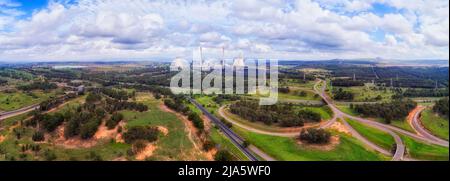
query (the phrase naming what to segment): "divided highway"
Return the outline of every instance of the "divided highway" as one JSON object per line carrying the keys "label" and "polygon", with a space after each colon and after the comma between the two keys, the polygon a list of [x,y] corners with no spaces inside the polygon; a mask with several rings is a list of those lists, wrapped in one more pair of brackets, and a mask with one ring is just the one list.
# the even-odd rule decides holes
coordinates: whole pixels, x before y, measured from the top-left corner
{"label": "divided highway", "polygon": [[238,149],[248,157],[250,161],[258,161],[257,157],[247,148],[243,146],[243,144],[244,140],[235,133],[222,122],[215,116],[213,115],[208,111],[201,105],[198,102],[191,98],[189,98],[191,103],[192,103],[199,109],[226,135]]}

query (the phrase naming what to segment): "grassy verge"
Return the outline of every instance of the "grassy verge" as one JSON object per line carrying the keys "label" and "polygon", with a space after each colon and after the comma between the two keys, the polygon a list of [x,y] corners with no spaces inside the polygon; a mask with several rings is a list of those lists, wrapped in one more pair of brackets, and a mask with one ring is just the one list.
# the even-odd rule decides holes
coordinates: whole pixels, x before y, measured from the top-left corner
{"label": "grassy verge", "polygon": [[444,139],[449,140],[449,122],[448,118],[445,118],[440,116],[436,114],[430,109],[427,108],[427,109],[422,112],[421,115],[421,122],[423,126],[433,134],[439,137]]}
{"label": "grassy verge", "polygon": [[411,157],[416,159],[427,160],[449,160],[449,148],[441,146],[427,144],[413,139],[407,136],[401,135],[400,135],[407,149],[407,154]]}
{"label": "grassy verge", "polygon": [[21,92],[23,91],[18,91],[14,93],[6,93],[0,92],[0,111],[10,111],[18,109],[35,104],[39,103],[45,100],[53,98],[58,94],[59,94],[58,90],[56,90],[49,92],[37,91],[33,91],[29,93]]}
{"label": "grassy verge", "polygon": [[333,161],[345,160],[372,161],[389,160],[389,158],[366,148],[357,140],[345,134],[336,133],[340,136],[340,143],[334,148],[328,151],[309,148],[299,145],[294,138],[281,137],[265,135],[245,131],[239,128],[233,127],[235,131],[252,144],[271,156],[278,160],[289,161],[316,161],[335,160]]}
{"label": "grassy verge", "polygon": [[239,160],[246,161],[248,161],[249,160],[228,138],[224,135],[216,128],[212,128],[210,131],[210,136],[213,141],[218,145],[219,149],[225,149],[229,151],[233,156]]}
{"label": "grassy verge", "polygon": [[370,127],[353,120],[347,119],[345,120],[359,133],[370,141],[383,148],[387,150],[391,150],[392,147],[395,142],[394,138],[390,135],[389,134],[379,130],[375,128]]}

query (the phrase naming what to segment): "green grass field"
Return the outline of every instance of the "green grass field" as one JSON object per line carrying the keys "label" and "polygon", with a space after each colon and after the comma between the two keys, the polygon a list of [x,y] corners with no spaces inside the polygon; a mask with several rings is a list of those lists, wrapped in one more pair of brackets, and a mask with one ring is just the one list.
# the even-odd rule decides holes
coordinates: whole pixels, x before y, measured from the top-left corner
{"label": "green grass field", "polygon": [[336,105],[337,108],[341,111],[352,116],[358,116],[358,113],[353,110],[354,109],[351,109],[349,105],[345,105],[341,104],[342,105]]}
{"label": "green grass field", "polygon": [[333,89],[337,89],[341,88],[346,91],[350,91],[350,92],[354,93],[354,100],[352,101],[359,102],[371,102],[376,101],[375,98],[380,95],[382,99],[378,101],[389,101],[394,93],[391,90],[387,89],[386,91],[382,90],[378,90],[377,87],[366,85],[366,86],[362,86],[344,87],[336,87],[338,86],[333,87]]}
{"label": "green grass field", "polygon": [[370,127],[353,120],[347,119],[345,120],[359,133],[364,137],[370,141],[383,148],[387,150],[391,150],[392,146],[396,143],[393,137],[389,134],[385,132],[379,130],[375,128]]}
{"label": "green grass field", "polygon": [[421,113],[421,117],[420,119],[422,123],[423,126],[433,134],[439,137],[444,139],[449,140],[449,122],[448,118],[445,118],[434,113],[431,109],[427,108]]}
{"label": "green grass field", "polygon": [[389,160],[389,158],[366,148],[356,139],[344,134],[339,134],[340,138],[340,143],[333,149],[329,151],[319,150],[304,147],[298,144],[294,138],[281,137],[265,135],[245,131],[239,128],[233,127],[236,132],[252,144],[271,156],[278,160],[287,161],[325,161],[329,160],[338,161],[348,160],[369,161],[374,161]]}
{"label": "green grass field", "polygon": [[315,82],[316,81],[309,81],[306,83],[301,83],[296,80],[292,79],[282,79],[280,82],[280,87],[286,87],[284,86],[293,87],[308,89],[313,90],[313,89]]}
{"label": "green grass field", "polygon": [[[13,134],[8,131],[10,126],[28,116],[24,114],[4,120],[0,124],[1,128],[0,135],[7,137],[0,143],[0,160],[10,159],[21,160],[45,160],[45,151],[55,155],[58,160],[91,160],[92,152],[103,160],[113,160],[119,158],[130,160],[134,160],[134,156],[128,156],[127,151],[131,148],[131,144],[117,143],[111,139],[105,139],[99,140],[95,146],[88,148],[69,149],[54,145],[52,142],[48,143],[39,143],[41,150],[39,153],[30,153],[22,154],[20,145],[29,144],[35,144],[31,141],[31,137],[34,131],[30,128],[24,128],[21,139],[17,139]],[[149,125],[156,126],[162,126],[168,129],[168,135],[161,136],[156,143],[157,148],[149,159],[152,160],[206,160],[203,154],[195,150],[192,142],[188,138],[184,123],[174,114],[160,110],[159,107],[160,101],[154,99],[150,96],[145,96],[145,98],[137,98],[150,107],[148,112],[122,111],[127,121],[126,127],[141,126]],[[80,104],[79,101],[83,98],[78,98],[60,108],[57,112],[62,112],[69,108],[73,107]]]}
{"label": "green grass field", "polygon": [[417,159],[426,160],[449,160],[449,149],[450,148],[441,146],[435,145],[426,144],[422,142],[413,139],[407,136],[401,135],[400,136],[407,149],[407,154],[413,158]]}
{"label": "green grass field", "polygon": [[319,107],[305,107],[300,109],[302,109],[309,110],[313,112],[315,112],[321,115],[322,120],[328,120],[332,118],[333,114],[331,109],[327,106],[323,106]]}
{"label": "green grass field", "polygon": [[237,160],[246,161],[248,161],[249,160],[228,138],[224,135],[216,128],[212,128],[210,131],[210,136],[214,143],[218,145],[219,149],[225,149],[229,151]]}
{"label": "green grass field", "polygon": [[159,160],[204,160],[206,159],[198,156],[193,150],[193,144],[189,139],[185,130],[185,126],[183,122],[177,118],[177,116],[171,113],[160,110],[158,106],[162,103],[161,101],[150,98],[142,102],[149,106],[149,111],[145,112],[127,111],[121,111],[124,115],[125,119],[127,123],[126,127],[129,128],[137,126],[143,126],[147,125],[156,126],[162,126],[168,129],[169,131],[168,135],[160,137],[156,145],[158,148],[150,159]]}
{"label": "green grass field", "polygon": [[[390,125],[403,129],[407,131],[414,132],[414,131],[407,121],[405,120],[394,120],[392,121],[391,121]],[[349,105],[340,104],[336,106],[338,107],[337,108],[343,112],[352,116],[362,116],[349,107]],[[385,123],[385,121],[383,119],[379,118],[372,118],[370,119],[381,123]]]}
{"label": "green grass field", "polygon": [[50,98],[52,98],[56,96],[56,91],[52,91],[48,93],[47,93],[40,91],[34,91],[31,93],[25,93],[21,91],[17,91],[16,93],[8,93],[0,92],[0,111],[9,111],[18,109],[35,104],[39,103]]}
{"label": "green grass field", "polygon": [[211,113],[214,114],[215,114],[218,109],[219,109],[220,105],[213,101],[213,97],[211,96],[199,96],[194,99]]}

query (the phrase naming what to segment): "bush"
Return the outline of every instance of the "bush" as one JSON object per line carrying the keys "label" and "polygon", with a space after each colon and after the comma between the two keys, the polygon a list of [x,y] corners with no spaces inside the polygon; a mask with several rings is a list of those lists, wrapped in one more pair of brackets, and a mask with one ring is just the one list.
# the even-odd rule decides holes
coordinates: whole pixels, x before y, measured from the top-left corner
{"label": "bush", "polygon": [[200,131],[204,130],[204,126],[203,121],[200,117],[196,112],[191,112],[190,114],[189,112],[188,119],[193,123],[194,127],[198,128]]}
{"label": "bush", "polygon": [[447,97],[445,98],[444,98],[436,102],[436,103],[433,107],[433,111],[442,115],[449,117],[449,98]]}
{"label": "bush", "polygon": [[299,94],[300,97],[306,97],[307,95],[306,91],[301,91]]}
{"label": "bush", "polygon": [[40,125],[44,129],[48,132],[52,132],[59,126],[64,122],[64,117],[63,115],[59,113],[54,113],[56,114],[52,115],[47,114],[43,115],[39,121]]}
{"label": "bush", "polygon": [[321,115],[318,113],[308,110],[300,110],[298,113],[299,119],[303,121],[304,122],[320,122],[321,120]]}
{"label": "bush", "polygon": [[120,113],[114,113],[111,117],[111,118],[106,121],[106,125],[108,128],[109,129],[114,129],[121,120],[123,120],[124,116]]}
{"label": "bush", "polygon": [[143,151],[146,147],[147,144],[145,140],[137,140],[133,143],[132,147],[133,153],[136,154]]}
{"label": "bush", "polygon": [[158,137],[159,133],[159,131],[156,127],[152,127],[148,126],[147,127],[143,126],[137,126],[139,127],[134,127],[129,129],[126,133],[123,134],[124,139],[126,143],[130,144],[136,141],[137,140],[145,140],[151,142],[156,141]]}
{"label": "bush", "polygon": [[80,135],[82,139],[88,139],[92,138],[97,131],[99,126],[101,123],[101,121],[95,118],[88,121],[88,122],[82,125],[80,131]]}
{"label": "bush", "polygon": [[312,144],[324,144],[329,142],[331,135],[330,133],[325,130],[321,129],[310,128],[306,130],[302,130],[299,137],[300,140]]}
{"label": "bush", "polygon": [[70,138],[79,134],[80,132],[80,125],[78,121],[74,119],[72,119],[68,121],[65,126],[64,133],[65,138]]}
{"label": "bush", "polygon": [[215,147],[215,143],[210,139],[208,139],[204,141],[203,146],[204,151],[208,151],[214,148]]}
{"label": "bush", "polygon": [[340,87],[337,91],[333,91],[334,96],[332,97],[336,100],[347,100],[345,101],[353,100],[354,96],[354,94],[348,91],[345,91],[341,88]]}
{"label": "bush", "polygon": [[37,142],[39,141],[43,141],[45,140],[44,133],[40,131],[36,131],[32,136],[32,140]]}
{"label": "bush", "polygon": [[101,100],[103,98],[97,93],[89,93],[87,97],[86,98],[86,102],[91,103],[97,102]]}

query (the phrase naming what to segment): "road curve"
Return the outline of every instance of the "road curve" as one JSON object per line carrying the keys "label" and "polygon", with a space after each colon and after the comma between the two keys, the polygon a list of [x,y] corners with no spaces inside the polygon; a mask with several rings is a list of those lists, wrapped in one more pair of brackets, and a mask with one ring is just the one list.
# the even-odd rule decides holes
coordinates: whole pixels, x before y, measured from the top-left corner
{"label": "road curve", "polygon": [[419,118],[422,111],[425,110],[426,107],[418,107],[411,120],[409,120],[409,122],[414,130],[421,136],[425,137],[426,139],[433,140],[439,143],[439,145],[447,145],[448,148],[449,142],[433,135],[429,131],[425,129],[421,123],[421,121]]}
{"label": "road curve", "polygon": [[396,151],[391,159],[394,161],[402,160],[405,152],[405,147],[400,137],[396,133],[382,125],[376,124],[378,122],[375,122],[361,118],[352,116],[345,113],[341,111],[335,106],[333,102],[325,93],[326,84],[322,86],[321,90],[318,89],[317,86],[323,80],[319,80],[314,86],[314,90],[319,94],[329,107],[330,107],[337,118],[342,118],[343,123],[349,129],[353,136],[360,140],[371,148],[378,151],[382,153],[392,155],[388,151],[383,149],[369,141],[363,137],[346,122],[344,118],[346,117],[376,128],[388,133],[393,137],[396,143]]}

